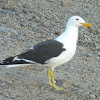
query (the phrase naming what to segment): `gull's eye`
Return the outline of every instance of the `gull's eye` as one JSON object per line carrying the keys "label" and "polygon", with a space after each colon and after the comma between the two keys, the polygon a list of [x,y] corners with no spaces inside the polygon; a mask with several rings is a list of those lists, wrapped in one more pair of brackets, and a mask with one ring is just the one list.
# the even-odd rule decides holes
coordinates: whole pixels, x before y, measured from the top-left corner
{"label": "gull's eye", "polygon": [[76,20],[78,21],[80,19],[77,18]]}

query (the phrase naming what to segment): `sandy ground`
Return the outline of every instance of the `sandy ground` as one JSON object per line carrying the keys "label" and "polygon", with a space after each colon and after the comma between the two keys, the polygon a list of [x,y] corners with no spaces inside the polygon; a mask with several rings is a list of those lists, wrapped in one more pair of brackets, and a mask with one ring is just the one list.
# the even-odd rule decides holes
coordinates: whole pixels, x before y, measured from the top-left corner
{"label": "sandy ground", "polygon": [[57,86],[61,86],[65,89],[61,91],[57,91],[48,86],[47,69],[47,68],[31,66],[25,67],[9,68],[8,70],[5,66],[0,66],[0,100],[100,100],[100,0],[0,0],[0,61],[10,56],[12,56],[20,53],[28,49],[39,42],[54,38],[61,34],[64,30],[66,25],[66,23],[70,16],[77,15],[81,16],[86,21],[92,24],[93,26],[93,31],[91,32],[84,28],[83,27],[79,29],[79,39],[76,53],[72,60],[66,64],[62,66],[60,66],[56,68],[54,73]]}

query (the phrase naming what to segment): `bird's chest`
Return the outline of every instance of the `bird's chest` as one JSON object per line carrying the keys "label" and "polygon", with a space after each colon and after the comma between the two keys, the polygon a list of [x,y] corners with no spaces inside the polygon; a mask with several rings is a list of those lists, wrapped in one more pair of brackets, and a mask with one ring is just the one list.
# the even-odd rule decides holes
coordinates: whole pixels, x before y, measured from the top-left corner
{"label": "bird's chest", "polygon": [[66,51],[62,52],[61,56],[60,54],[61,58],[60,60],[63,59],[62,62],[62,63],[66,63],[67,62],[74,56],[76,49],[76,47],[69,47],[71,48],[67,48]]}
{"label": "bird's chest", "polygon": [[76,49],[75,45],[74,47],[66,48],[66,50],[61,53],[58,57],[53,57],[55,58],[50,59],[50,64],[53,66],[58,66],[63,64],[67,62],[74,56]]}

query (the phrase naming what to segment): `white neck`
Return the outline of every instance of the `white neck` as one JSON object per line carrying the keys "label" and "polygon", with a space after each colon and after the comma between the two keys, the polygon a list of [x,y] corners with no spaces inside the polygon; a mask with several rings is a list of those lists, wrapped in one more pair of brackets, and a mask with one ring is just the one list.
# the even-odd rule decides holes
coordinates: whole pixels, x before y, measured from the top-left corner
{"label": "white neck", "polygon": [[63,33],[54,40],[56,40],[61,42],[65,44],[65,45],[70,44],[75,44],[76,45],[78,37],[78,27],[73,26],[69,25],[71,26],[67,26],[64,33]]}

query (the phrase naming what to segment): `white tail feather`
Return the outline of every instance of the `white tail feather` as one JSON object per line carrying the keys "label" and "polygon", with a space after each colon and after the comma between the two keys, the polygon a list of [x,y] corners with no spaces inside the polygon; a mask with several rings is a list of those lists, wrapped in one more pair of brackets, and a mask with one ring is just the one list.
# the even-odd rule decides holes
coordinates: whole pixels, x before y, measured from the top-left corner
{"label": "white tail feather", "polygon": [[15,64],[13,65],[6,65],[8,69],[9,68],[21,66],[28,66],[33,64]]}

